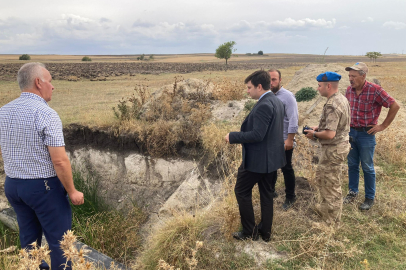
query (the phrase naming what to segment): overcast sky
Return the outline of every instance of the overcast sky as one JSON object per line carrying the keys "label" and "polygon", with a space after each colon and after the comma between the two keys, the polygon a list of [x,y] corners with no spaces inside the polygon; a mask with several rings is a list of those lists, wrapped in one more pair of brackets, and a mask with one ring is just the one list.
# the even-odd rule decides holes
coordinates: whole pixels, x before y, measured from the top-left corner
{"label": "overcast sky", "polygon": [[119,0],[73,0],[67,1],[53,0],[0,0],[0,54],[78,54],[82,55],[105,54],[152,54],[213,53],[218,46],[227,41],[236,41],[237,53],[257,52],[262,49],[265,53],[299,53],[322,54],[328,46],[327,55],[360,55],[370,51],[378,51],[382,53],[406,53],[406,0],[340,0],[268,0],[264,1],[234,0],[145,0],[141,1]]}

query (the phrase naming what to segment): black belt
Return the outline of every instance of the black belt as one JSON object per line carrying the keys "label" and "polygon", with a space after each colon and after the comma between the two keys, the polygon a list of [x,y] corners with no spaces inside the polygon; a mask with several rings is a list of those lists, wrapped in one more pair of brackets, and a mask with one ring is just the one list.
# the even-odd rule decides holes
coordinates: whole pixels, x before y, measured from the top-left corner
{"label": "black belt", "polygon": [[353,129],[357,131],[368,131],[373,127],[351,127],[351,129]]}

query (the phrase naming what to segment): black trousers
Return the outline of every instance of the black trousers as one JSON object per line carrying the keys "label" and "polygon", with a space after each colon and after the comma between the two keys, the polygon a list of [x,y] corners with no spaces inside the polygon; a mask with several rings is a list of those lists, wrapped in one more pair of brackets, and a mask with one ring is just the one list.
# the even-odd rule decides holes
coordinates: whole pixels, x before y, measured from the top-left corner
{"label": "black trousers", "polygon": [[[243,232],[246,235],[256,236],[258,232],[262,234],[263,237],[270,237],[272,227],[273,213],[273,192],[271,186],[271,179],[272,173],[256,173],[245,170],[240,167],[238,171],[237,179],[235,187],[235,193],[239,207]],[[252,199],[252,190],[255,184],[258,184],[260,194],[261,214],[261,221],[256,227]]]}
{"label": "black trousers", "polygon": [[[286,161],[287,162],[285,166],[281,168],[284,178],[285,187],[286,199],[293,199],[296,197],[295,192],[295,174],[292,165],[292,161],[293,149],[285,151]],[[275,191],[275,187],[277,179],[277,171],[273,172],[272,173],[272,190]]]}

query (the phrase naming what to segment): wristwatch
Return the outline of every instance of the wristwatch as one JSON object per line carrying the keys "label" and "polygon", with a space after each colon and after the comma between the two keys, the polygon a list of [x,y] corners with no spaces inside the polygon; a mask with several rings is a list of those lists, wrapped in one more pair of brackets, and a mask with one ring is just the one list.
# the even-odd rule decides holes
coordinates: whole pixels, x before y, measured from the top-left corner
{"label": "wristwatch", "polygon": [[317,132],[314,132],[313,135],[313,140],[318,140],[319,138],[314,134]]}

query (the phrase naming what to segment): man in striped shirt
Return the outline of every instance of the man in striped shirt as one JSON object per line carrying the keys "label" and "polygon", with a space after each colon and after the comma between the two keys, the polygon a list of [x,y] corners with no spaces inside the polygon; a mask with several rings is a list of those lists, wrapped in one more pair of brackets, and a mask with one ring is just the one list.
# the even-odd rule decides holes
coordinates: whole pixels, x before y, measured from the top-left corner
{"label": "man in striped shirt", "polygon": [[[346,97],[350,104],[351,113],[350,134],[351,149],[348,158],[349,180],[349,194],[344,198],[344,203],[350,203],[354,201],[358,194],[359,178],[359,167],[360,161],[364,175],[365,197],[365,201],[359,206],[360,210],[369,210],[374,203],[375,193],[375,174],[373,158],[376,143],[375,138],[375,134],[382,131],[388,127],[395,117],[400,107],[396,101],[379,85],[366,81],[366,75],[368,71],[366,64],[359,62],[350,67],[346,67],[346,71],[349,71],[349,78],[351,85],[347,88]],[[378,120],[382,106],[389,108],[388,114],[382,123],[378,125]]]}
{"label": "man in striped shirt", "polygon": [[[51,83],[52,76],[42,63],[27,63],[20,68],[17,78],[21,91],[21,96],[0,108],[0,143],[6,176],[5,187],[6,197],[16,212],[20,233],[21,248],[29,248],[31,243],[36,242],[41,245],[42,232],[44,233],[51,251],[51,266],[52,270],[64,269],[65,259],[59,243],[64,233],[71,228],[71,211],[69,200],[76,206],[84,203],[83,193],[76,190],[74,186],[70,162],[65,151],[65,145],[62,130],[62,123],[57,113],[46,104],[51,100],[54,87]],[[39,269],[50,269],[46,263],[42,262]],[[69,262],[66,269],[71,269]]]}

